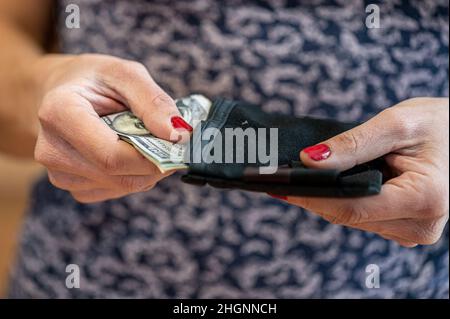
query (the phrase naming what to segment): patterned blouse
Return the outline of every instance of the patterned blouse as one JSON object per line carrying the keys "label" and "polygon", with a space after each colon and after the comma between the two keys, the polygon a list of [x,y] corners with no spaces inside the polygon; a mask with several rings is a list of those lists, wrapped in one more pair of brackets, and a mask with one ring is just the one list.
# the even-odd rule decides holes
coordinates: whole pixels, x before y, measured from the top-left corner
{"label": "patterned blouse", "polygon": [[[10,297],[102,298],[106,297],[149,298],[449,298],[448,227],[438,244],[408,249],[369,233],[327,223],[315,215],[264,195],[234,190],[227,191],[182,184],[176,174],[159,183],[153,190],[119,199],[88,205],[77,203],[68,192],[54,188],[45,176],[36,183],[22,237],[20,252],[11,280]],[[364,120],[402,100],[417,96],[448,96],[448,38],[448,1],[380,1],[380,28],[366,28],[366,6],[377,1],[349,0],[226,0],[155,1],[137,0],[65,0],[59,2],[60,36],[64,53],[102,53],[140,61],[145,64],[158,83],[175,98],[198,92],[212,98],[219,96],[242,99],[258,104],[267,111],[276,111],[294,115],[313,115],[349,121]],[[78,4],[81,16],[80,29],[70,29],[65,26],[66,6],[70,3]],[[80,270],[80,289],[66,288],[67,264],[77,264]],[[378,265],[380,272],[380,288],[365,286],[370,264]]]}

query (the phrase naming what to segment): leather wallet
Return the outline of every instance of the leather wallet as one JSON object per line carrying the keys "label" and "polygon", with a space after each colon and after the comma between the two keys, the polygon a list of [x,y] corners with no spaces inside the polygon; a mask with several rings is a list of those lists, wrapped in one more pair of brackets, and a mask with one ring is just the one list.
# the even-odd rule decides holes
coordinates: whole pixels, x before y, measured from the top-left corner
{"label": "leather wallet", "polygon": [[[345,123],[332,120],[307,117],[294,117],[290,115],[264,112],[260,107],[246,102],[219,98],[215,100],[206,120],[200,123],[200,138],[195,138],[195,132],[191,139],[190,150],[187,154],[185,160],[188,164],[187,174],[182,176],[182,182],[201,186],[206,184],[219,188],[238,189],[289,196],[353,197],[379,194],[382,183],[382,175],[381,168],[384,160],[380,159],[359,165],[347,171],[343,171],[307,168],[300,162],[299,153],[304,148],[318,143],[354,127],[361,123]],[[270,165],[256,156],[250,156],[249,149],[258,152],[264,147],[265,155],[269,154],[271,139],[270,128],[277,130],[277,144],[276,153],[278,170],[271,174],[262,174],[261,169]],[[228,140],[228,144],[223,142],[224,136],[233,130],[242,129],[241,133],[249,128],[261,134],[255,134],[251,140],[246,138],[239,143],[234,139]],[[203,155],[195,159],[196,154]],[[241,161],[235,161],[240,155]]]}

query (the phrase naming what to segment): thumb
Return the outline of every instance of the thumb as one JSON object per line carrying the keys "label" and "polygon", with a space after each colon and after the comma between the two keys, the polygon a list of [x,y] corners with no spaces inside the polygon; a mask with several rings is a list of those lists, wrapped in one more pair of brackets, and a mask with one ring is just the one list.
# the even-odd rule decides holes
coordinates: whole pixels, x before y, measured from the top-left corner
{"label": "thumb", "polygon": [[105,82],[125,100],[124,102],[131,110],[135,115],[143,121],[147,129],[154,135],[163,139],[175,142],[180,140],[186,134],[193,130],[190,124],[183,119],[173,99],[156,83],[142,64],[135,62],[124,61],[121,66],[107,70],[103,75]]}
{"label": "thumb", "polygon": [[303,149],[300,153],[300,159],[306,166],[315,168],[344,170],[349,169],[359,164],[367,162],[389,153],[396,149],[397,142],[401,137],[397,134],[398,130],[397,123],[384,111],[379,114],[368,121],[352,129],[342,133],[323,142]]}

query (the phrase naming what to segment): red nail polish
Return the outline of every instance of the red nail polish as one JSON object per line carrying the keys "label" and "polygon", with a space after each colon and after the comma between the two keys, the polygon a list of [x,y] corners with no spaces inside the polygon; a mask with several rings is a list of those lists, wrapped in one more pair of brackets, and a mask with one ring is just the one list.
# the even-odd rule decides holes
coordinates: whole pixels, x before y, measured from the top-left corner
{"label": "red nail polish", "polygon": [[286,200],[289,198],[286,196],[279,195],[268,193],[268,195],[274,198],[282,200]]}
{"label": "red nail polish", "polygon": [[171,120],[172,126],[176,129],[182,129],[192,132],[193,130],[192,126],[187,123],[182,117],[178,116],[175,116],[171,118]]}
{"label": "red nail polish", "polygon": [[317,161],[325,160],[326,159],[331,155],[331,151],[329,147],[325,144],[319,144],[312,146],[308,147],[303,150],[312,160]]}

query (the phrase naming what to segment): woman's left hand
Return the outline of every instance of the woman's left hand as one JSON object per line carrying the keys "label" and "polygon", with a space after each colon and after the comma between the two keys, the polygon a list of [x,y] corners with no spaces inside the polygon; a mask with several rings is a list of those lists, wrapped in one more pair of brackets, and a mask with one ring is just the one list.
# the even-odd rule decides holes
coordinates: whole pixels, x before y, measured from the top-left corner
{"label": "woman's left hand", "polygon": [[413,247],[419,244],[432,244],[438,241],[448,220],[449,202],[449,98],[414,98],[387,109],[365,123],[319,144],[305,149],[299,154],[304,165],[315,168],[333,168],[344,170],[379,157],[383,155],[394,177],[384,184],[379,195],[361,198],[343,199],[332,199],[305,197],[282,197],[288,202],[314,212],[330,222],[376,233],[385,238],[396,241],[403,246]]}

